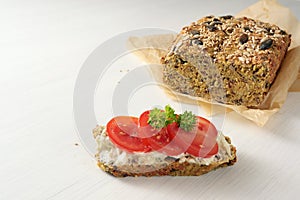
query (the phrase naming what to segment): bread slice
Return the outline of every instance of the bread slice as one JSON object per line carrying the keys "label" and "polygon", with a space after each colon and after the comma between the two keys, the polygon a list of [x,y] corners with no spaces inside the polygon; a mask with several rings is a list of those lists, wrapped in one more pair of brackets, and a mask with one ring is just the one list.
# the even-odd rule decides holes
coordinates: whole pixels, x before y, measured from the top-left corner
{"label": "bread slice", "polygon": [[167,55],[162,58],[163,70],[163,81],[172,89],[181,93],[203,98],[208,101],[213,101],[226,104],[235,105],[241,105],[256,108],[261,107],[264,102],[287,51],[291,41],[291,36],[277,26],[267,23],[245,17],[236,18],[232,16],[207,16],[182,29],[173,43]]}
{"label": "bread slice", "polygon": [[98,126],[93,130],[93,134],[98,146],[98,151],[95,157],[96,157],[98,165],[102,170],[116,177],[136,176],[144,176],[148,177],[153,176],[198,176],[219,168],[233,165],[237,161],[236,154],[236,148],[231,143],[231,138],[224,136],[220,131],[217,139],[219,146],[219,153],[209,158],[195,158],[194,156],[187,154],[182,154],[178,156],[168,156],[158,152],[142,153],[128,153],[120,149],[111,143],[104,126]]}

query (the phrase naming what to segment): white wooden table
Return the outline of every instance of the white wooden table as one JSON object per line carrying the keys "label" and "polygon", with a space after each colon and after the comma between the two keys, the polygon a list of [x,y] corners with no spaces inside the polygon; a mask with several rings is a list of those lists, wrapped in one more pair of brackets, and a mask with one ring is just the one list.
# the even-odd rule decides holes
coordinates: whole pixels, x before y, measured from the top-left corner
{"label": "white wooden table", "polygon": [[[300,179],[299,171],[300,161],[300,93],[290,93],[284,106],[263,129],[233,113],[227,114],[222,130],[231,137],[238,150],[238,163],[232,167],[218,170],[200,177],[176,177],[134,178],[116,179],[104,173],[97,167],[94,159],[86,150],[76,131],[73,113],[73,94],[76,77],[83,63],[95,48],[113,36],[123,32],[146,27],[156,27],[178,31],[181,27],[207,14],[233,14],[254,3],[256,0],[238,1],[224,1],[220,0],[210,1],[142,1],[134,0],[126,1],[66,0],[54,1],[15,0],[11,1],[0,1],[0,89],[1,93],[0,104],[0,199],[37,199],[109,199],[233,199],[299,199]],[[296,0],[279,1],[292,9],[300,20],[300,1]],[[98,119],[102,122],[109,119]],[[141,112],[137,107],[136,113]]]}

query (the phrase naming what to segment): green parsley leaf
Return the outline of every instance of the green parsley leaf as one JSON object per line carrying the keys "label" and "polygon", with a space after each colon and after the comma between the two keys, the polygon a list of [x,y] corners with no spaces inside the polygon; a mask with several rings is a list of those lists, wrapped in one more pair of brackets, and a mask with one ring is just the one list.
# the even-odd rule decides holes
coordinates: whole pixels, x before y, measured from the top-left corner
{"label": "green parsley leaf", "polygon": [[157,108],[154,108],[154,109],[150,111],[148,123],[149,124],[153,127],[157,129],[158,129],[162,128],[166,126],[166,113],[163,111]]}
{"label": "green parsley leaf", "polygon": [[166,121],[165,125],[167,126],[167,125],[172,123],[176,121],[177,119],[177,115],[176,117],[175,111],[174,109],[169,106],[171,105],[166,105],[165,108],[166,117]]}
{"label": "green parsley leaf", "polygon": [[196,123],[196,116],[190,111],[185,111],[184,113],[179,116],[179,122],[180,128],[181,128],[186,131],[190,131],[195,127]]}

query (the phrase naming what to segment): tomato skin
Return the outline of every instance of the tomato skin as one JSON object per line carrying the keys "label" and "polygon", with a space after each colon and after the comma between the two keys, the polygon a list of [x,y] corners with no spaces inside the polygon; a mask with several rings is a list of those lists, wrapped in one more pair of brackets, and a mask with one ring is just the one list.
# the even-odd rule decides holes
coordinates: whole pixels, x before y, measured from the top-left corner
{"label": "tomato skin", "polygon": [[106,128],[107,128],[107,132],[110,139],[117,147],[128,152],[147,152],[151,151],[151,148],[143,141],[144,139],[139,137],[138,132],[139,134],[138,127],[138,118],[134,117],[124,116],[117,116],[119,117],[115,117],[108,122]]}
{"label": "tomato skin", "polygon": [[177,123],[173,123],[169,125],[168,125],[167,129],[175,138],[175,134],[179,145],[188,153],[192,155],[197,157],[201,157],[205,158],[210,157],[218,152],[218,145],[216,141],[216,138],[218,133],[214,125],[209,121],[201,117],[197,117],[197,123],[196,127],[192,130],[187,132],[180,128]]}

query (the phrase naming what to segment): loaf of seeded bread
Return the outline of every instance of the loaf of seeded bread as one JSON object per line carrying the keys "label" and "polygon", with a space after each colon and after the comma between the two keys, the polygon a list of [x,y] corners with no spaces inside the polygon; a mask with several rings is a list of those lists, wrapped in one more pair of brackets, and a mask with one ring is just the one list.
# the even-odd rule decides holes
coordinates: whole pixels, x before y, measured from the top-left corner
{"label": "loaf of seeded bread", "polygon": [[[236,148],[231,143],[230,138],[222,135],[219,140],[219,153],[209,159],[209,162],[195,162],[196,159],[192,156],[188,154],[175,157],[158,155],[154,153],[148,156],[144,155],[150,153],[138,153],[135,155],[131,155],[115,147],[110,141],[105,131],[105,126],[98,126],[93,130],[93,134],[98,146],[98,150],[96,157],[98,166],[104,171],[116,177],[137,176],[144,176],[148,177],[153,176],[198,176],[209,172],[218,168],[224,167],[232,165],[236,162]],[[150,165],[149,160],[155,160]]]}
{"label": "loaf of seeded bread", "polygon": [[239,105],[254,108],[260,107],[263,103],[274,80],[290,44],[291,36],[277,26],[267,23],[245,17],[240,18],[236,18],[232,16],[223,16],[219,17],[211,16],[207,16],[193,23],[189,26],[183,28],[176,38],[167,55],[161,59],[164,66],[163,71],[163,81],[172,89],[181,93],[197,97],[201,97],[209,101],[213,101],[226,104]]}

